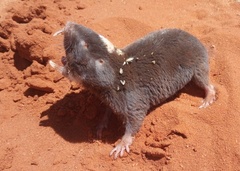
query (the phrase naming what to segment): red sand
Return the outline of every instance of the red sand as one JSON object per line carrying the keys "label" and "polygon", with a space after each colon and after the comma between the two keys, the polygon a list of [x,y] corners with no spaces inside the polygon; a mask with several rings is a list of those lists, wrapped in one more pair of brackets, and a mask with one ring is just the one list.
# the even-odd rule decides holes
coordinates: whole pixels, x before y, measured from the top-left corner
{"label": "red sand", "polygon": [[[121,0],[98,1],[92,0],[79,1],[75,0],[68,1],[58,0],[51,1],[43,0],[34,1],[26,0],[17,1],[11,0],[2,0],[0,12],[0,124],[0,170],[124,170],[196,171],[240,171],[240,67],[240,3],[232,0],[186,1],[171,0],[167,1]],[[109,39],[118,47],[122,47],[152,31],[164,28],[181,28],[197,36],[205,45],[209,51],[211,72],[210,77],[217,90],[217,101],[206,109],[199,109],[203,95],[203,91],[191,83],[172,99],[156,108],[147,115],[141,128],[132,145],[130,154],[116,160],[109,157],[109,153],[117,140],[121,137],[123,132],[120,121],[112,116],[109,128],[104,131],[102,140],[97,140],[95,134],[95,127],[104,108],[97,99],[77,85],[68,81],[50,67],[47,62],[50,58],[59,63],[63,53],[62,36],[52,37],[53,33],[63,27],[66,21],[74,21],[82,24],[100,33]]]}

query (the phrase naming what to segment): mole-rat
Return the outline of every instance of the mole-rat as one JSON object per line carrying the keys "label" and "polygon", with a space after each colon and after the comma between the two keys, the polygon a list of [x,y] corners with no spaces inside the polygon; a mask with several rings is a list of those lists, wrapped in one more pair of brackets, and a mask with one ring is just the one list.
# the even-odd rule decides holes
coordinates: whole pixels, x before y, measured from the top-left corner
{"label": "mole-rat", "polygon": [[92,92],[116,114],[122,117],[125,124],[125,132],[120,142],[110,153],[115,158],[123,155],[125,150],[128,154],[130,150],[129,146],[132,144],[134,135],[139,131],[144,118],[151,107],[160,104],[180,90],[187,84],[192,81],[205,91],[205,97],[200,108],[204,108],[210,105],[215,99],[215,91],[214,86],[209,83],[209,64],[207,51],[201,42],[194,36],[180,29],[165,29],[153,32],[121,49],[117,48],[106,38],[92,30],[81,25],[68,21],[64,28],[53,35],[64,34],[64,45],[66,56],[62,58],[63,67],[50,60],[50,65],[72,81],[79,83]]}

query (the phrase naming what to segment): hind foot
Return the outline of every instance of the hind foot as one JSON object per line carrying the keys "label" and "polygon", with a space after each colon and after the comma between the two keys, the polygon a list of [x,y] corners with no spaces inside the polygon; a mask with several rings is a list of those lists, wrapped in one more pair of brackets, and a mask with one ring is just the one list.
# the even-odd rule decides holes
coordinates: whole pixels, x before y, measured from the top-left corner
{"label": "hind foot", "polygon": [[132,144],[133,138],[131,135],[132,134],[125,134],[122,138],[121,142],[110,152],[110,156],[112,156],[114,153],[114,158],[115,160],[118,156],[122,157],[124,153],[125,150],[128,154],[130,151],[129,146]]}
{"label": "hind foot", "polygon": [[213,85],[210,85],[205,88],[206,95],[205,100],[204,98],[202,105],[198,108],[205,108],[207,107],[215,101],[216,99],[215,94],[216,96],[216,92]]}

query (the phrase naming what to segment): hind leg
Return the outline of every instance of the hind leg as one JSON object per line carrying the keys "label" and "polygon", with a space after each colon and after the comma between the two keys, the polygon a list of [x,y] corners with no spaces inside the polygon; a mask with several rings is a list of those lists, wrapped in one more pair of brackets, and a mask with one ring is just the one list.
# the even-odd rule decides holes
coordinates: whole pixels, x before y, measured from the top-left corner
{"label": "hind leg", "polygon": [[205,108],[207,107],[215,101],[216,97],[215,98],[216,92],[213,85],[209,84],[208,86],[203,89],[205,89],[205,93],[206,95],[203,101],[202,105],[199,106],[199,108]]}
{"label": "hind leg", "polygon": [[205,93],[205,97],[202,104],[198,107],[201,108],[205,108],[209,106],[209,105],[215,101],[216,97],[215,98],[216,92],[214,86],[209,83],[209,79],[208,72],[209,74],[208,65],[205,64],[204,67],[198,67],[201,69],[197,69],[193,77],[193,81],[200,87],[204,89]]}

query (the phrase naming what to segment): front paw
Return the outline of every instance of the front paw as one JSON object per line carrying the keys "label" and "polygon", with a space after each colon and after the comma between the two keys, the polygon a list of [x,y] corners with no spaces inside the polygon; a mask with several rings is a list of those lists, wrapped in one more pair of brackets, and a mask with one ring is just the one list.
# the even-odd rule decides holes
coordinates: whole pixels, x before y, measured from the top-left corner
{"label": "front paw", "polygon": [[116,145],[116,147],[110,152],[110,156],[112,156],[114,153],[114,159],[117,159],[118,156],[122,157],[124,153],[125,150],[128,154],[130,152],[130,148],[129,147],[132,143],[133,139],[131,135],[127,134],[128,135],[124,135],[120,143]]}

